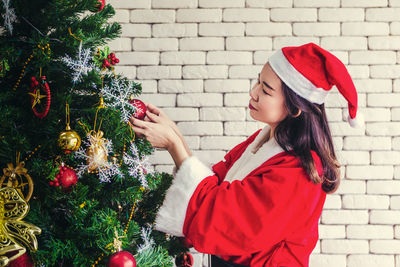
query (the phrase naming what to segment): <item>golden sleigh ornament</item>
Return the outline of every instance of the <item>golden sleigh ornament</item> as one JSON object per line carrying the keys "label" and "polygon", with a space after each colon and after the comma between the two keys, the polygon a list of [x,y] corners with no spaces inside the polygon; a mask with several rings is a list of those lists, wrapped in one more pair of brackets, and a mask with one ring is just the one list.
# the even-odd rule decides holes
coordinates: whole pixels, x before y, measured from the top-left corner
{"label": "golden sleigh ornament", "polygon": [[[0,188],[0,266],[6,266],[11,261],[19,257],[26,252],[26,248],[24,246],[29,247],[31,251],[36,251],[38,247],[38,243],[35,235],[41,233],[41,229],[39,227],[23,221],[22,220],[27,214],[29,210],[29,205],[14,188],[8,187]],[[14,253],[18,252],[10,257],[6,255],[9,253]]]}

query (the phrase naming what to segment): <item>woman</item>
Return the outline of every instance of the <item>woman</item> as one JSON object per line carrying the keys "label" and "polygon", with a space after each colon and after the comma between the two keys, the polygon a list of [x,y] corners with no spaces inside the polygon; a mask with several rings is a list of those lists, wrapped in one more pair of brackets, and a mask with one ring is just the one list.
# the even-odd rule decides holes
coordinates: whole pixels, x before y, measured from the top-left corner
{"label": "woman", "polygon": [[132,128],[140,136],[145,136],[153,146],[167,149],[175,162],[173,182],[157,215],[156,229],[177,236],[183,236],[197,251],[212,254],[212,266],[253,266],[284,267],[308,266],[310,255],[318,240],[318,223],[327,193],[335,192],[340,183],[339,165],[337,161],[325,112],[324,100],[334,84],[349,103],[349,121],[352,126],[363,126],[363,121],[356,121],[357,103],[357,93],[351,78],[342,62],[332,54],[312,42],[298,47],[285,47],[273,54],[263,67],[256,83],[250,91],[250,114],[253,119],[267,124],[227,153],[223,160],[209,168],[192,155],[178,128],[161,110],[149,103],[146,121],[132,119]]}

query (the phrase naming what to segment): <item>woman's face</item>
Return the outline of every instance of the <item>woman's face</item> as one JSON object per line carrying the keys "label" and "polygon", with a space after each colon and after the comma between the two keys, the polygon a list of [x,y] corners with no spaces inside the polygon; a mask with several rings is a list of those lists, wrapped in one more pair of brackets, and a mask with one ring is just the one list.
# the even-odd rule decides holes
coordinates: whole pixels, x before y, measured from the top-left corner
{"label": "woman's face", "polygon": [[[275,74],[268,61],[263,67],[256,83],[252,88],[250,92],[251,98],[249,102],[250,114],[253,119],[269,124],[271,128],[275,128],[288,114],[285,105],[285,98],[282,91],[282,82],[278,76]],[[255,108],[253,110],[250,105]]]}

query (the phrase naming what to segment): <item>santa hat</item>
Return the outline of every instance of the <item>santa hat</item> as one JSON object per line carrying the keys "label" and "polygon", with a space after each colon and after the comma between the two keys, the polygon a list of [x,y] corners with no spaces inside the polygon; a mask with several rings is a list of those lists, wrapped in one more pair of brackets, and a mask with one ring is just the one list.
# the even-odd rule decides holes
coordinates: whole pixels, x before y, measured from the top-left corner
{"label": "santa hat", "polygon": [[325,102],[325,99],[333,85],[334,85],[348,102],[348,108],[349,112],[348,119],[349,124],[353,127],[361,128],[365,126],[363,116],[359,111],[357,114],[357,92],[352,80],[344,64],[335,56],[314,43],[309,43],[295,47],[284,47],[273,54],[268,60],[271,67],[284,83],[299,95],[313,103],[321,104]]}

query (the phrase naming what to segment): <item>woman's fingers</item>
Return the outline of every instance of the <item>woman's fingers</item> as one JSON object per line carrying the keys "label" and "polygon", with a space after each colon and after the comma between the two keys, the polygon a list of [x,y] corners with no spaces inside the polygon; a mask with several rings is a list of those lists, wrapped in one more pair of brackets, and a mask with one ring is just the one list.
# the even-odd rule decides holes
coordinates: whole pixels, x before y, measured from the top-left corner
{"label": "woman's fingers", "polygon": [[155,114],[148,110],[147,112],[146,110],[146,114],[149,119],[153,122],[159,122],[160,120],[159,116]]}
{"label": "woman's fingers", "polygon": [[152,104],[150,103],[146,104],[148,103],[145,103],[147,107],[148,110],[157,115],[159,115],[161,112],[161,110]]}

